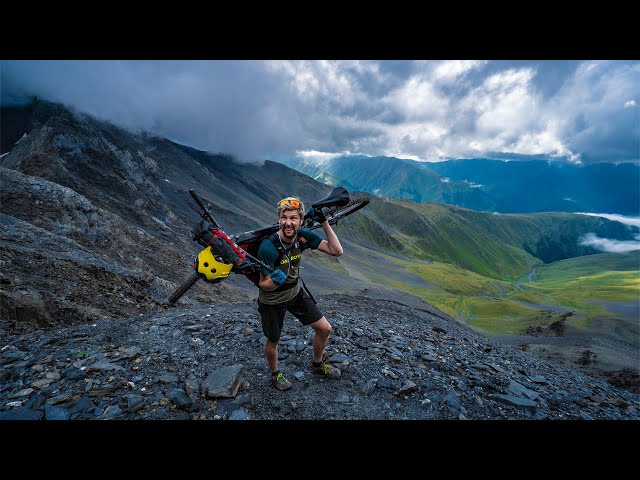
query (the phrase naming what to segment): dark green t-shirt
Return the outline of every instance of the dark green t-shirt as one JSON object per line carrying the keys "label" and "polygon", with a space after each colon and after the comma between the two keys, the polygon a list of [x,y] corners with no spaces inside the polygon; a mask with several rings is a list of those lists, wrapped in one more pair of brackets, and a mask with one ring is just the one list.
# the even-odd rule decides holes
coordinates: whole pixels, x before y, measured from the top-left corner
{"label": "dark green t-shirt", "polygon": [[[284,284],[288,284],[297,282],[299,275],[299,269],[301,258],[301,253],[300,249],[294,246],[296,242],[292,244],[286,243],[278,236],[285,250],[279,265],[275,265],[278,256],[278,252],[276,248],[270,240],[266,238],[261,242],[256,257],[266,264],[274,268],[278,268],[288,275]],[[299,293],[300,285],[283,291],[266,292],[260,289],[258,298],[262,303],[271,305],[282,303],[294,298]],[[298,240],[301,236],[308,241],[308,248],[317,249],[322,239],[322,238],[312,231],[305,229],[300,229],[298,233]],[[270,272],[261,267],[261,273],[268,276]]]}

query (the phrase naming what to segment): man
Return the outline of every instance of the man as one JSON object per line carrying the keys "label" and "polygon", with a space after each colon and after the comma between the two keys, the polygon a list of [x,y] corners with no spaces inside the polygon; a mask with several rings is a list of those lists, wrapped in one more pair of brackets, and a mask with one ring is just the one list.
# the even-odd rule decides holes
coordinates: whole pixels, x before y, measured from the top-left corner
{"label": "man", "polygon": [[[301,256],[301,247],[306,241],[306,248],[317,249],[335,257],[343,255],[343,250],[336,235],[321,211],[314,212],[315,219],[321,223],[327,239],[323,240],[312,231],[301,228],[304,215],[304,204],[298,197],[288,197],[278,202],[279,229],[275,241],[280,242],[282,254],[280,255],[273,241],[267,238],[262,241],[258,249],[257,258],[276,270],[270,273],[265,268],[260,269],[258,308],[261,318],[263,332],[266,338],[265,351],[266,360],[271,371],[273,385],[279,390],[288,390],[292,385],[279,370],[277,349],[286,311],[290,312],[304,325],[308,325],[314,329],[312,371],[333,379],[341,377],[340,370],[326,363],[323,355],[332,327],[298,282]],[[278,256],[282,257],[277,265]]]}

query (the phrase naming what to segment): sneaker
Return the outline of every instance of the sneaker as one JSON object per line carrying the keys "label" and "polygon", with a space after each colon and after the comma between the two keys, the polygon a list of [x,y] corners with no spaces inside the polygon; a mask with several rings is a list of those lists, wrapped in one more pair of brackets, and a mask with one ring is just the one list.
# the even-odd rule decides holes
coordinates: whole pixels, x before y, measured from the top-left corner
{"label": "sneaker", "polygon": [[331,379],[336,379],[341,377],[341,371],[337,368],[327,363],[324,359],[319,367],[314,366],[313,363],[311,365],[312,371],[317,374],[321,374]]}
{"label": "sneaker", "polygon": [[282,373],[278,373],[277,375],[273,376],[272,375],[272,380],[273,384],[277,389],[282,391],[291,388],[292,384],[291,382],[286,379]]}

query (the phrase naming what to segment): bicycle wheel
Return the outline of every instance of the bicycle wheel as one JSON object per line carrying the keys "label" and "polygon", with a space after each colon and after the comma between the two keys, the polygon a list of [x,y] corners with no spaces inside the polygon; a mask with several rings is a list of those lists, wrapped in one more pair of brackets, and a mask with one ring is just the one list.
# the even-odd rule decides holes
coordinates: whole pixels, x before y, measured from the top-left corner
{"label": "bicycle wheel", "polygon": [[168,303],[173,304],[189,290],[198,280],[200,276],[196,271],[167,299]]}

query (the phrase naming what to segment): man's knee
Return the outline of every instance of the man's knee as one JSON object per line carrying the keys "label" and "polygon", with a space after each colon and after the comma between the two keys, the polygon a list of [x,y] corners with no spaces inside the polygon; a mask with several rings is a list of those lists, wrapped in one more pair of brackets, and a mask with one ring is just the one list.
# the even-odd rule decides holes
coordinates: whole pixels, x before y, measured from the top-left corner
{"label": "man's knee", "polygon": [[323,336],[328,336],[333,328],[323,315],[323,317],[322,318],[312,324],[311,325],[317,333],[318,333]]}

